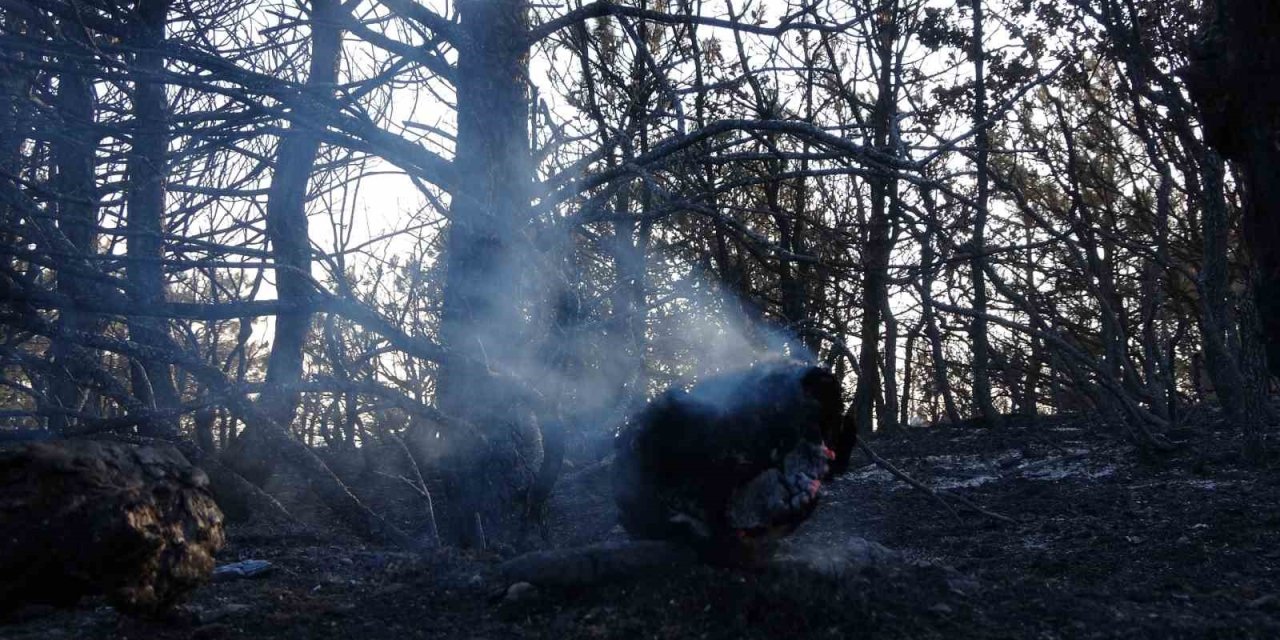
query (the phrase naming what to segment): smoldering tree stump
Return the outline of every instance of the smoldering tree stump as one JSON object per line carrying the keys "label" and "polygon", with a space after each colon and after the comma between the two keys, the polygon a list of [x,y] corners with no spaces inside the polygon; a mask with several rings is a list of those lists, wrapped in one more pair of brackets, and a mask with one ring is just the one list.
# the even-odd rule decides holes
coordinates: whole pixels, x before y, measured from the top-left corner
{"label": "smoldering tree stump", "polygon": [[214,567],[214,555],[224,544],[222,514],[209,493],[207,476],[171,447],[145,447],[94,441],[39,442],[0,450],[0,611],[26,603],[69,605],[86,595],[104,594],[113,605],[129,613],[151,613],[165,609],[208,579]]}
{"label": "smoldering tree stump", "polygon": [[838,456],[825,443],[841,440],[842,408],[840,383],[827,369],[792,360],[775,360],[706,378],[689,388],[673,386],[630,419],[615,441],[614,490],[622,526],[636,540],[672,540],[691,545],[704,559],[719,564],[754,566],[766,563],[780,541],[812,514],[820,498],[821,483],[830,477],[830,463]]}

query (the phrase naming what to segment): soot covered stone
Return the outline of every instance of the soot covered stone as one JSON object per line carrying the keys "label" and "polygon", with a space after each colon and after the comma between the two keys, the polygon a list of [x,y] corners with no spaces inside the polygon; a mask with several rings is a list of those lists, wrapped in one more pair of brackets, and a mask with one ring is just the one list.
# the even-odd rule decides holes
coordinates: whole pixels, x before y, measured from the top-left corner
{"label": "soot covered stone", "polygon": [[734,564],[756,564],[770,556],[778,540],[795,529],[816,508],[821,482],[827,478],[832,453],[825,443],[839,434],[842,404],[839,383],[827,369],[787,360],[765,362],[750,368],[708,378],[689,388],[672,387],[633,417],[618,435],[614,485],[622,524],[633,538],[678,540],[690,544],[710,561]]}

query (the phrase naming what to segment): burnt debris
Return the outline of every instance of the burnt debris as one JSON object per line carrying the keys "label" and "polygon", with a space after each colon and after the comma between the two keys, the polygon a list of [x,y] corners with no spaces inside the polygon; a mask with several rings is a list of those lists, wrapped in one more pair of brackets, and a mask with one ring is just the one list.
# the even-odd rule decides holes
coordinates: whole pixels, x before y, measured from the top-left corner
{"label": "burnt debris", "polygon": [[633,538],[676,540],[692,545],[708,561],[732,564],[756,564],[769,557],[780,539],[792,531],[811,514],[818,502],[821,484],[829,475],[833,453],[826,443],[840,440],[842,402],[839,383],[827,369],[789,360],[778,360],[706,379],[689,388],[670,388],[631,419],[618,436],[614,483],[622,524]]}

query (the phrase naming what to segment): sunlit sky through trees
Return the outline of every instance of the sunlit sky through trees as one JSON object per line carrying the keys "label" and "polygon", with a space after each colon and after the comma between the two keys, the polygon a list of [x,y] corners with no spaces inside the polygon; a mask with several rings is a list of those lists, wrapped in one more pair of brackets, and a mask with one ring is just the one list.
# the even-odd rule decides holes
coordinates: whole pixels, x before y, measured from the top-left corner
{"label": "sunlit sky through trees", "polygon": [[[342,253],[345,266],[357,273],[367,272],[373,264],[411,255],[430,266],[435,254],[422,248],[435,242],[447,219],[448,193],[407,176],[383,158],[344,156],[350,180],[322,193],[308,205],[316,250],[329,257]],[[961,51],[933,51],[913,37],[895,45],[902,69],[909,70],[913,86],[899,97],[901,144],[906,157],[920,160],[944,148],[971,148],[971,126],[963,112],[948,113],[925,129],[915,121],[914,111],[935,98],[933,93],[960,87],[972,79],[972,66]],[[456,123],[450,84],[424,74],[418,82],[402,81],[378,89],[373,100],[381,125],[449,157]],[[573,53],[555,36],[535,47],[529,61],[529,76],[540,110],[534,139],[543,145],[554,135],[575,139],[590,136],[591,123],[583,119],[582,104],[574,100],[581,83]],[[777,92],[782,113],[794,118],[800,113],[804,78],[798,43],[812,34],[790,33],[781,39],[745,33],[741,36],[748,67],[761,83]],[[872,60],[863,45],[871,14],[861,3],[825,2],[814,5],[829,22],[849,25],[838,69],[840,81],[870,97],[874,93]],[[1071,50],[1071,36],[1036,37],[1029,47],[1019,22],[1003,18],[988,28],[987,48],[1048,74],[1060,63],[1054,49]],[[233,38],[248,45],[287,41],[305,33],[306,26],[291,3],[252,2],[241,10],[246,19],[234,21]],[[386,53],[349,33],[345,35],[341,77],[346,83],[373,76],[385,63]],[[703,3],[705,14],[724,18],[729,5],[747,22],[775,26],[793,6],[784,0],[760,0],[726,5],[713,0]],[[692,65],[686,61],[662,69],[666,84],[681,97],[682,110],[665,105],[666,114],[690,125]],[[700,25],[696,35],[706,48],[715,48],[728,69],[742,66],[731,28]],[[864,144],[868,127],[850,126],[845,113],[821,113],[817,120],[829,130]],[[589,24],[598,33],[609,32],[627,57],[635,55],[635,44],[615,20],[599,19]],[[590,144],[568,145],[556,158],[543,158],[544,174],[591,151]],[[890,301],[895,314],[918,309],[918,301],[909,290],[894,291]],[[531,23],[543,23],[565,12],[567,5],[543,2],[532,13]],[[906,2],[920,16],[931,10],[957,10],[955,3],[943,1]],[[918,249],[903,242],[894,255],[894,263],[911,264],[918,259]],[[961,181],[971,179],[972,167],[957,156],[945,164]],[[272,318],[260,319],[254,331],[255,340],[269,342]],[[749,114],[751,108],[742,85],[727,100]],[[674,28],[655,27],[656,43],[673,42]],[[377,3],[360,3],[354,14],[378,14]],[[274,296],[270,275],[258,295],[266,300]],[[450,3],[426,2],[432,8],[449,16]],[[1041,124],[1046,118],[1033,107],[1026,116]],[[997,218],[1010,212],[997,200],[992,207]],[[334,262],[318,261],[313,271],[318,276]],[[398,30],[395,37],[414,43],[414,34]],[[572,214],[572,204],[561,208],[561,214]],[[298,25],[296,29],[282,28],[281,23]]]}

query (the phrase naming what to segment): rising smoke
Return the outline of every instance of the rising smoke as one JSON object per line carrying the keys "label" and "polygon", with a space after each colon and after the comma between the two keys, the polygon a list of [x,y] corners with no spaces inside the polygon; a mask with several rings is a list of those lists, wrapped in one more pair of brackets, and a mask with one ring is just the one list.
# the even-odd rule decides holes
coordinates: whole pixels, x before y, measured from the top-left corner
{"label": "rising smoke", "polygon": [[650,259],[646,275],[649,282],[660,284],[666,293],[653,309],[641,308],[643,335],[632,335],[607,291],[592,291],[576,245],[562,233],[544,233],[517,234],[536,241],[514,243],[492,281],[474,283],[477,292],[493,303],[492,311],[460,338],[478,346],[487,369],[523,386],[545,407],[554,407],[555,419],[575,423],[595,423],[602,434],[611,432],[617,421],[674,382],[690,383],[713,374],[750,367],[760,362],[781,359],[815,362],[815,355],[783,329],[751,321],[743,311],[744,305],[711,276],[671,260]]}

